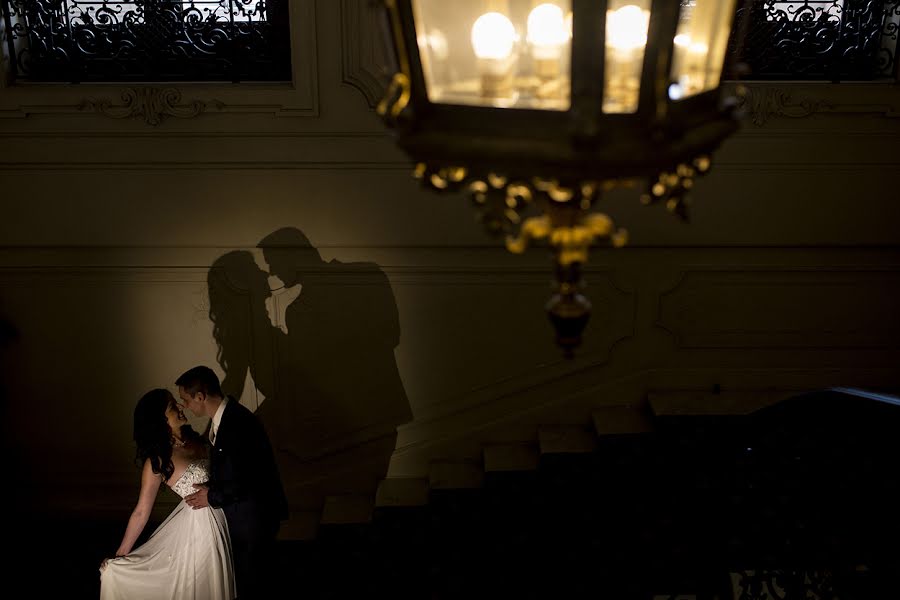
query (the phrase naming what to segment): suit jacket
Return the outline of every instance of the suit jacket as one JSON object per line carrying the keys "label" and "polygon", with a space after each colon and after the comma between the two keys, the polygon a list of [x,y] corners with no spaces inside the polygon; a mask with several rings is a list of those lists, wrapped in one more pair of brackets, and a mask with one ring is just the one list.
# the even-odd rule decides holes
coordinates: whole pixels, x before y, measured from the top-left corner
{"label": "suit jacket", "polygon": [[251,537],[262,531],[276,530],[278,522],[288,517],[287,503],[274,455],[266,432],[258,418],[231,396],[225,407],[210,454],[210,480],[208,486],[208,500],[211,506],[223,508],[232,535],[238,537]]}

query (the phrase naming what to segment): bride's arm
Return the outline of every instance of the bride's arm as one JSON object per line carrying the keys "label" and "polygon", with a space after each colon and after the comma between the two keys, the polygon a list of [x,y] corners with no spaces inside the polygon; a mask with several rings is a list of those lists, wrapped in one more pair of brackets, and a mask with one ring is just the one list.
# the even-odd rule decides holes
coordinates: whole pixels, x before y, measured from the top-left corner
{"label": "bride's arm", "polygon": [[149,519],[162,479],[161,475],[153,472],[149,459],[144,462],[141,481],[141,487],[137,504],[132,512],[124,535],[119,547],[116,552],[116,556],[123,556],[130,552]]}

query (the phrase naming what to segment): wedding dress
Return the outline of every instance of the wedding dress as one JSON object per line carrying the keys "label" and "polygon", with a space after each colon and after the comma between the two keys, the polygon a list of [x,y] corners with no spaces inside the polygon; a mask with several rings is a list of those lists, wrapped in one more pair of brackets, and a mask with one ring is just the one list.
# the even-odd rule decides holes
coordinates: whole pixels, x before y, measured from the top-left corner
{"label": "wedding dress", "polygon": [[[224,512],[218,508],[193,509],[182,500],[146,542],[127,555],[110,560],[101,573],[101,600],[232,600],[235,596],[235,588],[230,539]],[[172,488],[182,498],[196,491],[193,484],[206,482],[209,478],[209,461],[205,459],[191,463]]]}

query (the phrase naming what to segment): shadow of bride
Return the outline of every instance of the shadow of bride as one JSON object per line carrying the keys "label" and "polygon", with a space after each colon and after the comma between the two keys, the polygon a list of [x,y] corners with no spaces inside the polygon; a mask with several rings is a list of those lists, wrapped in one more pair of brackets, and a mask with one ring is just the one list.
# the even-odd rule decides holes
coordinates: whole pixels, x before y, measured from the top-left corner
{"label": "shadow of bride", "polygon": [[[270,272],[263,271],[249,251],[231,251],[217,259],[208,273],[210,312],[220,365],[224,372],[222,389],[254,408],[269,432],[293,513],[321,510],[326,495],[373,495],[379,481],[385,476],[396,441],[396,426],[409,421],[412,415],[393,352],[400,339],[399,316],[390,283],[377,264],[324,261],[300,229],[283,228],[265,237],[259,245]],[[284,285],[273,292],[268,283],[276,278]],[[263,397],[259,400],[246,399],[255,392]],[[243,389],[251,379],[256,390]]]}

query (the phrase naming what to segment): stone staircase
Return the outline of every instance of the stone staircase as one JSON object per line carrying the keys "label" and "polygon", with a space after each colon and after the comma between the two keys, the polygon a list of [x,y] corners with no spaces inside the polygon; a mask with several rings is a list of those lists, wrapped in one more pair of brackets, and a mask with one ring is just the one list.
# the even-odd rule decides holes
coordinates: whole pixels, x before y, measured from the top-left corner
{"label": "stone staircase", "polygon": [[[425,477],[390,477],[379,482],[375,496],[355,494],[326,496],[321,513],[307,513],[308,523],[327,525],[369,522],[377,508],[427,505],[431,490],[476,489],[483,485],[486,473],[528,471],[537,469],[543,456],[590,453],[596,450],[600,440],[613,437],[652,433],[657,419],[674,416],[721,416],[747,414],[761,407],[772,404],[785,397],[785,392],[761,391],[735,393],[671,392],[649,393],[646,403],[635,406],[604,406],[591,411],[590,422],[579,425],[547,425],[534,427],[532,439],[503,443],[486,443],[481,447],[480,458],[431,460]],[[302,538],[315,536],[314,525],[312,529],[300,529]]]}
{"label": "stone staircase", "polygon": [[386,479],[380,484],[373,504],[350,498],[329,498],[315,540],[281,543],[284,598],[354,598],[366,596],[434,599],[467,598],[568,598],[753,600],[793,598],[890,598],[898,594],[883,592],[900,570],[900,552],[894,547],[900,524],[893,506],[900,506],[900,478],[885,477],[900,460],[900,447],[890,433],[900,422],[900,407],[837,393],[822,393],[778,403],[759,397],[734,401],[719,414],[703,414],[696,394],[652,396],[644,407],[610,407],[594,412],[591,425],[538,427],[535,441],[484,445],[481,460],[433,460],[427,477]]}

